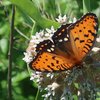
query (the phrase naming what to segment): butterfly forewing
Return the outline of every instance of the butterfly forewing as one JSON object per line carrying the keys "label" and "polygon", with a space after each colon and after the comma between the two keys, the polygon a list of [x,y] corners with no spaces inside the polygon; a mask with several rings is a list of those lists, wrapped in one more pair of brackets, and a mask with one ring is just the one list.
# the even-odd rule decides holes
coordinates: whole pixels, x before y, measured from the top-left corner
{"label": "butterfly forewing", "polygon": [[[67,27],[73,23],[71,23],[69,24],[63,25],[59,28],[58,29],[54,34],[52,37],[53,40],[55,45],[58,46],[58,44],[64,42],[64,41],[68,41],[68,38]],[[66,37],[66,35],[67,35],[67,36]]]}
{"label": "butterfly forewing", "polygon": [[95,41],[97,35],[98,27],[98,20],[95,14],[91,13],[88,13],[85,15],[79,20],[75,23],[69,26],[68,30],[69,36],[70,34],[70,39],[73,50],[76,55],[80,60],[84,58],[86,55],[87,54],[88,54],[92,47]]}
{"label": "butterfly forewing", "polygon": [[[52,71],[60,71],[69,69],[75,64],[71,62],[71,57],[70,59],[68,58],[65,59],[62,55],[64,55],[64,53],[58,50],[57,49],[54,45],[53,42],[52,42],[49,40],[44,40],[43,42],[39,42],[41,43],[37,45],[36,51],[38,52],[36,56],[33,60],[29,65],[31,69],[41,71],[47,71],[45,72]],[[60,53],[62,54],[59,54]]]}

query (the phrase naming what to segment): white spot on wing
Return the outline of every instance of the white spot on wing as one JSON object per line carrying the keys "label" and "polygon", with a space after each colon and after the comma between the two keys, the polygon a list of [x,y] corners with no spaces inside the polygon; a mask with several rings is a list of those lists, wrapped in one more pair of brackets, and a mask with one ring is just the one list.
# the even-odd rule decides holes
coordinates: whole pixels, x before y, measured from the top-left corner
{"label": "white spot on wing", "polygon": [[69,37],[68,33],[67,36],[68,37]]}
{"label": "white spot on wing", "polygon": [[64,41],[67,41],[68,39],[69,38],[64,38]]}
{"label": "white spot on wing", "polygon": [[49,52],[51,52],[51,50],[49,49],[46,50]]}
{"label": "white spot on wing", "polygon": [[64,40],[60,39],[59,42],[62,42]]}
{"label": "white spot on wing", "polygon": [[53,44],[52,47],[55,47]]}
{"label": "white spot on wing", "polygon": [[54,48],[51,48],[52,51],[54,51]]}

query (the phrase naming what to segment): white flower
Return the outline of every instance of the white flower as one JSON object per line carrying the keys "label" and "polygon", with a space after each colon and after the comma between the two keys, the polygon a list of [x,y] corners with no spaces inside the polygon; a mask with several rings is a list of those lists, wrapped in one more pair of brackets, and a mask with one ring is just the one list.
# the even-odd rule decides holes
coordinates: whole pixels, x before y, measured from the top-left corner
{"label": "white flower", "polygon": [[47,94],[42,95],[42,97],[48,98],[51,94],[49,91]]}
{"label": "white flower", "polygon": [[95,47],[91,50],[94,52],[98,52],[100,49],[100,48],[96,47]]}
{"label": "white flower", "polygon": [[67,22],[67,18],[65,14],[63,17],[60,15],[59,14],[58,18],[55,19],[61,24],[65,24]]}
{"label": "white flower", "polygon": [[51,25],[51,29],[46,28],[45,36],[47,39],[51,39],[51,38],[53,35],[55,31],[54,27],[52,26]]}
{"label": "white flower", "polygon": [[74,23],[78,20],[74,17],[72,20],[70,18],[69,23]]}
{"label": "white flower", "polygon": [[52,35],[54,34],[55,30],[53,26],[51,26],[51,29],[46,28],[46,31],[42,30],[40,32],[36,32],[36,33],[33,37],[32,35],[32,40],[31,38],[30,42],[34,43],[33,46],[34,47],[38,46],[36,45],[38,44],[44,40],[51,39]]}
{"label": "white flower", "polygon": [[39,32],[36,32],[35,36],[32,36],[32,39],[29,41],[32,42],[35,44],[37,44],[41,42],[42,40],[43,42],[44,37],[44,33],[45,35],[44,30],[43,30]]}
{"label": "white flower", "polygon": [[35,79],[40,78],[40,77],[42,73],[43,72],[34,71],[31,75],[31,76],[30,80],[34,80]]}
{"label": "white flower", "polygon": [[74,23],[78,20],[74,17],[72,22]]}
{"label": "white flower", "polygon": [[97,39],[96,37],[96,41],[99,42],[100,42],[100,35]]}
{"label": "white flower", "polygon": [[53,26],[51,26],[51,29],[46,28],[47,33],[51,34],[55,32],[55,30]]}
{"label": "white flower", "polygon": [[33,80],[34,82],[34,80],[39,84],[43,79],[44,78],[40,76],[42,76],[42,72],[36,71],[34,71],[31,75],[30,81],[31,80]]}
{"label": "white flower", "polygon": [[50,85],[48,85],[48,89],[49,88],[52,90],[54,90],[59,87],[59,86],[60,85],[55,82],[54,82]]}
{"label": "white flower", "polygon": [[50,77],[52,79],[54,77],[54,73],[47,73],[47,77]]}
{"label": "white flower", "polygon": [[33,57],[31,53],[29,52],[24,52],[25,57],[23,59],[25,62],[29,64],[33,59]]}
{"label": "white flower", "polygon": [[77,94],[79,96],[81,94],[79,90],[78,89]]}
{"label": "white flower", "polygon": [[66,98],[65,97],[61,97],[61,100],[66,100]]}

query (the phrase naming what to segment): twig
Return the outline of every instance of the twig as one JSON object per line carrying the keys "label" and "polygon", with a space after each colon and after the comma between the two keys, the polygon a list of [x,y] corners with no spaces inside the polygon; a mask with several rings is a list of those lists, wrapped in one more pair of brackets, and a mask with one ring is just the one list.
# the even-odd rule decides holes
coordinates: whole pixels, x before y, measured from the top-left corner
{"label": "twig", "polygon": [[13,40],[14,26],[14,22],[15,12],[15,8],[12,4],[12,17],[10,27],[11,30],[10,35],[10,40],[9,51],[9,55],[8,53],[9,60],[8,73],[8,100],[12,100],[12,84],[11,80],[12,72],[12,54],[13,44]]}

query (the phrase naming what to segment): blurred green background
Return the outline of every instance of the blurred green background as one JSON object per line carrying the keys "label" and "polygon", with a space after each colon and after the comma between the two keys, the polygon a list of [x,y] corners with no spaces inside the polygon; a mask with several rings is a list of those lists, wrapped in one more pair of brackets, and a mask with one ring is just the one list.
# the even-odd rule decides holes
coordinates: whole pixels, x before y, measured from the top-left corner
{"label": "blurred green background", "polygon": [[[67,15],[70,18],[77,17],[75,18],[80,18],[83,14],[87,12],[91,12],[95,13],[98,17],[100,20],[100,0],[18,0],[0,0],[0,100],[7,100],[7,96],[8,92],[7,88],[8,84],[7,78],[9,61],[8,57],[9,51],[10,30],[12,11],[12,3],[16,5],[15,13],[15,17],[14,24],[15,22],[14,31],[14,41],[12,55],[13,59],[12,64],[12,90],[13,100],[35,100],[36,95],[38,88],[37,90],[37,85],[31,81],[30,82],[30,77],[26,63],[22,60],[23,56],[24,58],[23,51],[24,53],[28,45],[31,35],[34,34],[42,29],[49,28],[53,25],[55,28],[59,27],[59,24],[55,21],[55,17],[56,19],[60,13],[63,17],[63,15]],[[38,100],[42,100],[43,99],[38,97]],[[41,93],[38,94],[41,95]]]}

